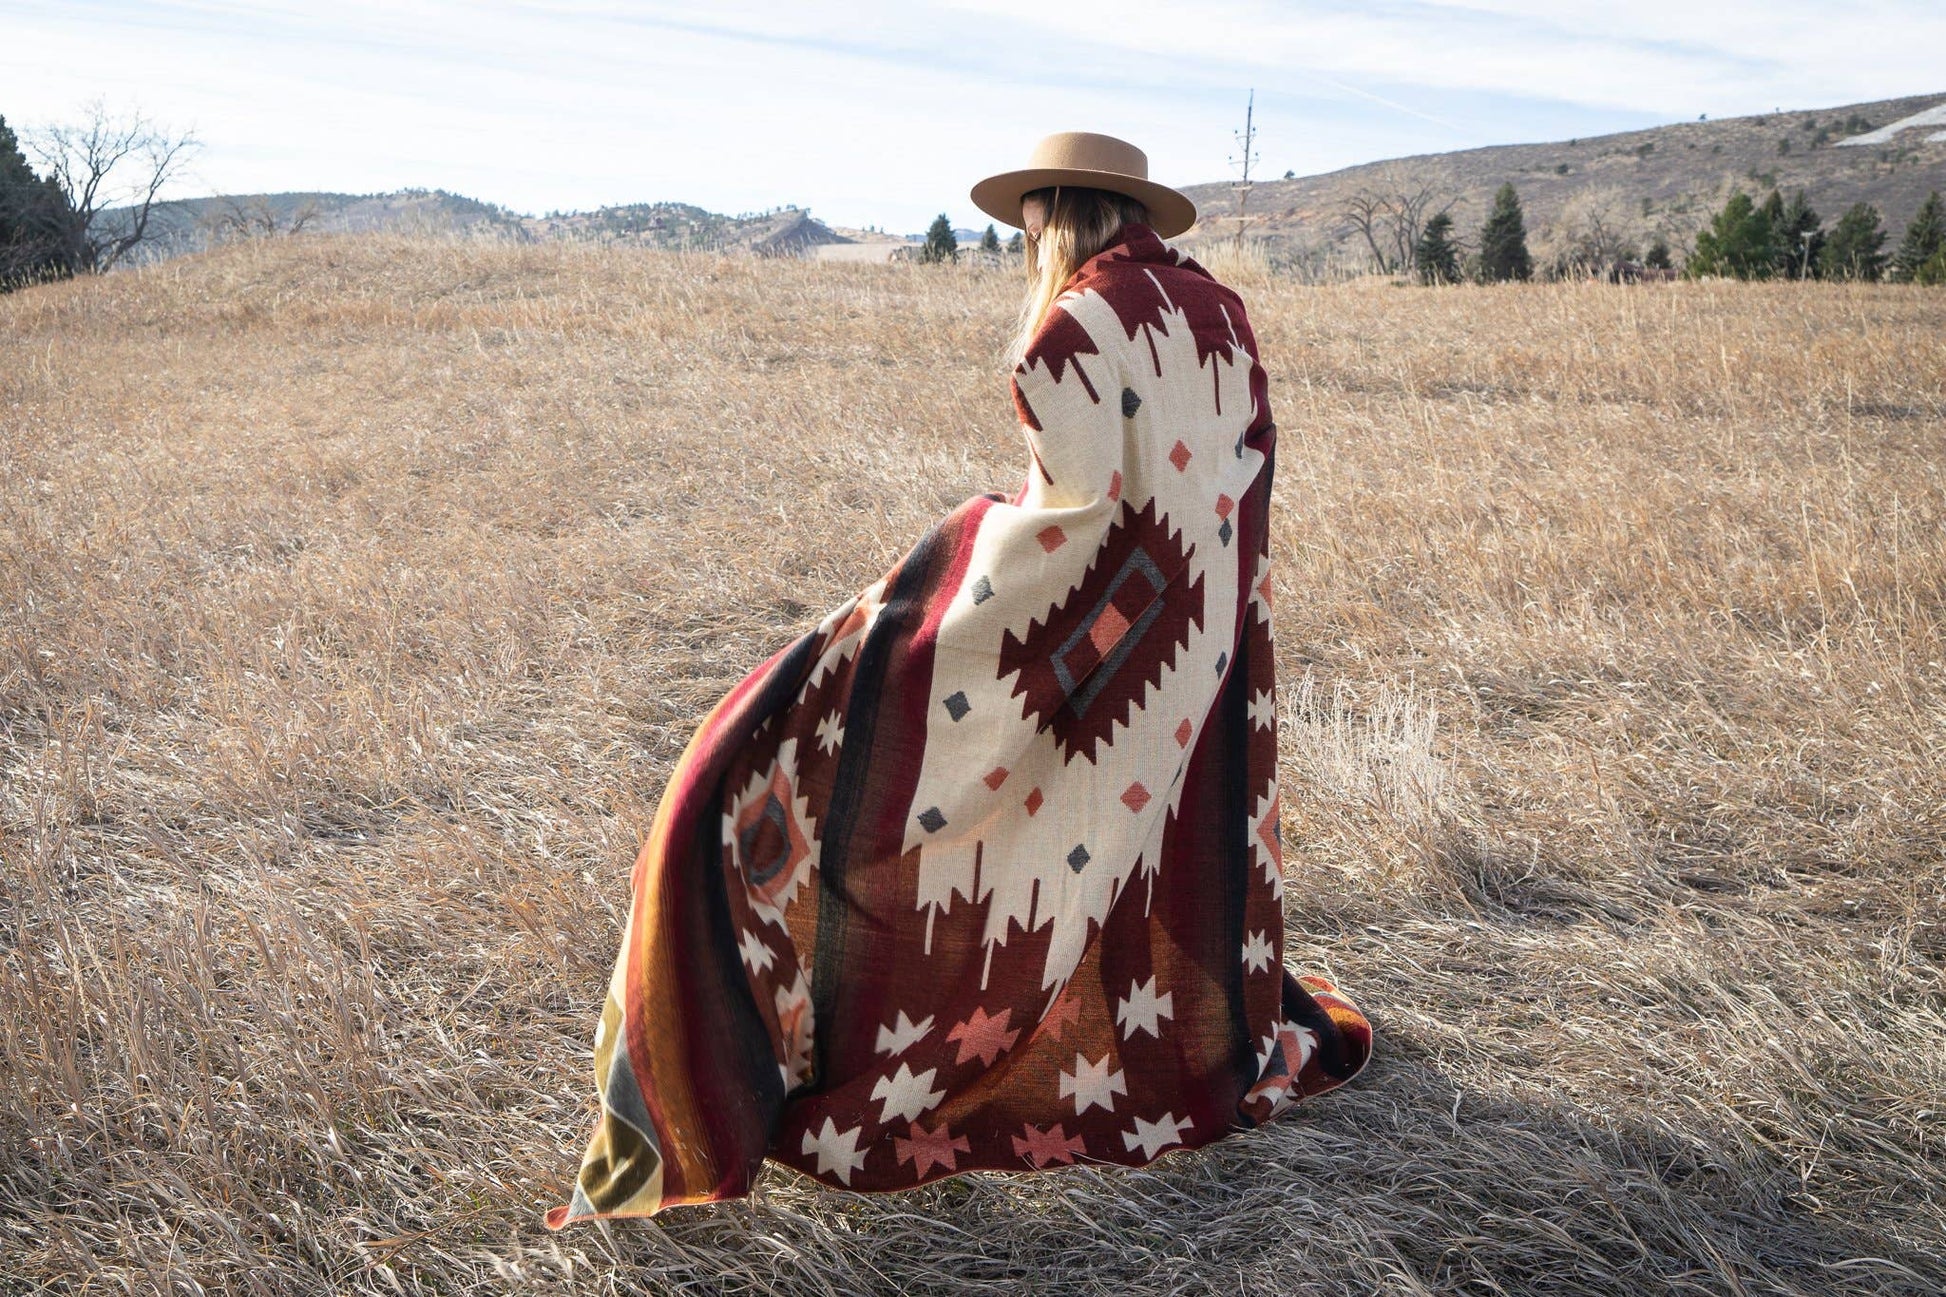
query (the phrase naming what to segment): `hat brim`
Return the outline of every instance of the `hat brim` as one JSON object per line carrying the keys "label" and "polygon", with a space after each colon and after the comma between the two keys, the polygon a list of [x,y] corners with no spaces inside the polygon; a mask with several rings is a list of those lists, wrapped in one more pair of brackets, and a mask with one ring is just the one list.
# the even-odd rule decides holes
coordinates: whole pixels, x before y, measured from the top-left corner
{"label": "hat brim", "polygon": [[1159,238],[1170,238],[1185,232],[1194,224],[1198,213],[1193,201],[1177,191],[1154,182],[1119,173],[1073,168],[1036,168],[1001,173],[978,182],[970,191],[971,200],[981,211],[1001,222],[1024,229],[1022,203],[1026,193],[1059,185],[1090,187],[1124,195],[1142,203],[1148,211],[1149,223]]}

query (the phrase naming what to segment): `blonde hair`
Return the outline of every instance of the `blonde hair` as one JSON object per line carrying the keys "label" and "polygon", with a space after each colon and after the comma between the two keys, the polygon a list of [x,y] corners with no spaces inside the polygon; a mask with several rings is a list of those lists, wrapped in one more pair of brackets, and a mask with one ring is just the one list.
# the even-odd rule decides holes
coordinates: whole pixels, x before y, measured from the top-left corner
{"label": "blonde hair", "polygon": [[1022,200],[1040,198],[1047,210],[1039,238],[1029,235],[1025,241],[1025,264],[1029,285],[1008,355],[1009,364],[1018,366],[1068,280],[1086,262],[1114,242],[1125,224],[1148,221],[1147,209],[1143,203],[1122,194],[1086,187],[1057,186],[1030,192]]}

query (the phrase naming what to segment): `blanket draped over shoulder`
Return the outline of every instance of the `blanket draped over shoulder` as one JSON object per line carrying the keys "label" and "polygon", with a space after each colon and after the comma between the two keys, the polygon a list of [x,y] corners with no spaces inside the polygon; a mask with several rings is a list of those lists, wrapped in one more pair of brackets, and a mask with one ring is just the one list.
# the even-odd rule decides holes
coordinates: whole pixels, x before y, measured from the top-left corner
{"label": "blanket draped over shoulder", "polygon": [[1352,1077],[1370,1053],[1368,1022],[1328,981],[1285,971],[1267,517],[1274,431],[1254,340],[1238,297],[1138,225],[1075,274],[1014,374],[1014,400],[1032,458],[1019,495],[975,497],[944,518],[890,573],[743,680],[708,716],[679,762],[634,870],[632,907],[594,1043],[600,1116],[569,1204],[550,1213],[551,1225],[743,1195],[767,1156],[834,1186],[886,1191],[973,1169],[1024,1169],[1087,1161],[1134,1165],[1251,1126]]}

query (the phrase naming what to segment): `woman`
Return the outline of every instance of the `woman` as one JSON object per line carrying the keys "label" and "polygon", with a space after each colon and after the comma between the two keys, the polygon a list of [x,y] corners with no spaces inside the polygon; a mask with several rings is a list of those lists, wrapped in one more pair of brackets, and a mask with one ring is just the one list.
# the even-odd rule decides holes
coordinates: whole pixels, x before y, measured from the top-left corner
{"label": "woman", "polygon": [[1028,1169],[1087,1160],[1135,1165],[1254,1124],[1350,1078],[1369,1055],[1368,1023],[1329,983],[1284,969],[1267,513],[1274,428],[1241,300],[1161,242],[1194,223],[1193,203],[1147,178],[1146,156],[1113,137],[1072,132],[1042,140],[1027,168],[983,180],[971,197],[990,216],[1025,229],[1030,287],[1014,352],[1012,393],[1031,461],[1018,495],[975,497],[942,521],[892,572],[744,680],[706,720],[681,759],[635,868],[633,908],[595,1041],[601,1115],[570,1202],[550,1224],[744,1195],[766,1155],[838,1187],[898,1189],[969,1169]]}

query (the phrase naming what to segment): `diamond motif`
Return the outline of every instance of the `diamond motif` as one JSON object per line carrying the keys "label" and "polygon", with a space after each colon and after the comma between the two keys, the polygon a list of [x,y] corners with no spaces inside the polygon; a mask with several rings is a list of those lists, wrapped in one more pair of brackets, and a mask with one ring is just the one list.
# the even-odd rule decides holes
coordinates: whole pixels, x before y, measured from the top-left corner
{"label": "diamond motif", "polygon": [[1138,1116],[1134,1118],[1134,1129],[1122,1132],[1126,1149],[1131,1152],[1140,1147],[1145,1159],[1152,1159],[1168,1146],[1181,1144],[1181,1133],[1191,1127],[1191,1121],[1177,1118],[1171,1112],[1152,1123]]}
{"label": "diamond motif", "polygon": [[928,833],[935,833],[945,826],[947,821],[937,806],[933,806],[918,815],[918,820]]}
{"label": "diamond motif", "polygon": [[1035,1034],[1045,1033],[1051,1039],[1065,1039],[1067,1027],[1078,1025],[1080,1016],[1079,1001],[1074,988],[1071,984],[1064,988],[1057,998],[1047,1009]]}
{"label": "diamond motif", "polygon": [[1045,552],[1051,553],[1060,548],[1067,540],[1065,533],[1058,525],[1049,525],[1038,533],[1036,538]]}
{"label": "diamond motif", "polygon": [[797,890],[814,850],[808,828],[797,813],[800,802],[784,763],[779,761],[767,772],[754,773],[730,812],[728,826],[729,846],[750,890],[767,904],[782,907]]}
{"label": "diamond motif", "polygon": [[1023,1126],[1023,1135],[1012,1137],[1013,1152],[1038,1168],[1053,1162],[1072,1165],[1075,1154],[1085,1154],[1085,1145],[1082,1135],[1066,1136],[1062,1123],[1056,1123],[1048,1132],[1030,1124]]}
{"label": "diamond motif", "polygon": [[1059,1096],[1064,1099],[1073,1098],[1078,1116],[1096,1105],[1113,1113],[1115,1094],[1128,1095],[1124,1070],[1111,1067],[1115,1055],[1111,1049],[1098,1060],[1090,1061],[1082,1054],[1077,1053],[1073,1072],[1060,1071]]}
{"label": "diamond motif", "polygon": [[1119,469],[1112,472],[1107,498],[1111,501],[1119,501],[1123,484],[1123,477]]}
{"label": "diamond motif", "polygon": [[1121,408],[1124,418],[1132,418],[1143,402],[1132,388],[1125,387],[1121,395]]}
{"label": "diamond motif", "polygon": [[1221,522],[1218,532],[1219,538],[1223,545],[1228,546],[1233,535],[1233,527],[1227,518]]}
{"label": "diamond motif", "polygon": [[977,605],[983,603],[994,595],[994,591],[988,576],[982,575],[976,580],[971,588],[973,602]]}
{"label": "diamond motif", "polygon": [[1091,858],[1084,845],[1078,844],[1067,856],[1067,863],[1074,872],[1078,873],[1088,864]]}
{"label": "diamond motif", "polygon": [[956,1170],[956,1154],[971,1152],[967,1136],[951,1134],[945,1121],[941,1121],[936,1129],[928,1130],[916,1121],[909,1123],[908,1137],[894,1136],[893,1141],[899,1163],[913,1162],[916,1177],[923,1179],[929,1167],[936,1164],[949,1172]]}
{"label": "diamond motif", "polygon": [[942,701],[955,723],[959,721],[972,709],[963,691],[957,691]]}
{"label": "diamond motif", "polygon": [[1012,1009],[1003,1008],[998,1015],[988,1015],[982,1007],[976,1007],[967,1019],[953,1027],[946,1037],[948,1043],[959,1042],[959,1049],[954,1063],[962,1065],[978,1056],[983,1066],[990,1067],[999,1055],[1012,1049],[1022,1029],[1008,1029],[1012,1014]]}
{"label": "diamond motif", "polygon": [[934,1089],[932,1084],[938,1070],[934,1067],[915,1074],[908,1064],[902,1062],[896,1073],[880,1077],[871,1092],[871,1098],[881,1102],[880,1124],[890,1124],[894,1113],[910,1123],[924,1112],[938,1105],[945,1096],[944,1089]]}
{"label": "diamond motif", "polygon": [[1235,502],[1225,494],[1219,494],[1215,506],[1215,511],[1220,518],[1227,519],[1235,507]]}
{"label": "diamond motif", "polygon": [[1226,651],[1220,653],[1215,665],[1215,670],[1219,676],[1223,674],[1228,665],[1229,659]]}
{"label": "diamond motif", "polygon": [[807,1129],[802,1136],[801,1152],[807,1156],[815,1152],[817,1174],[834,1174],[844,1185],[849,1185],[851,1175],[863,1165],[868,1151],[857,1147],[862,1126],[839,1132],[832,1118],[827,1116],[821,1131],[814,1133]]}
{"label": "diamond motif", "polygon": [[1175,732],[1175,739],[1180,747],[1186,747],[1193,734],[1193,726],[1189,719],[1185,718],[1180,723]]}
{"label": "diamond motif", "polygon": [[1133,812],[1139,813],[1151,799],[1151,795],[1140,781],[1132,782],[1119,799]]}
{"label": "diamond motif", "polygon": [[1185,471],[1188,463],[1192,457],[1192,453],[1182,440],[1178,439],[1169,453],[1168,458],[1179,473]]}
{"label": "diamond motif", "polygon": [[1034,816],[1044,803],[1044,798],[1040,789],[1036,787],[1030,793],[1023,803],[1030,817]]}
{"label": "diamond motif", "polygon": [[915,1024],[904,1010],[899,1010],[894,1023],[879,1026],[874,1053],[896,1056],[904,1052],[931,1032],[935,1025],[935,1017],[930,1014]]}
{"label": "diamond motif", "polygon": [[1130,626],[1128,618],[1112,604],[1104,609],[1088,632],[1088,637],[1095,647],[1098,653],[1105,657],[1113,648]]}
{"label": "diamond motif", "polygon": [[997,766],[982,778],[990,790],[996,791],[1004,783],[1010,772],[1004,766]]}
{"label": "diamond motif", "polygon": [[1137,983],[1131,979],[1129,995],[1117,1001],[1116,1022],[1124,1039],[1132,1039],[1137,1032],[1143,1032],[1156,1039],[1161,1039],[1160,1020],[1174,1018],[1173,992],[1158,993],[1160,977],[1152,974],[1146,981]]}
{"label": "diamond motif", "polygon": [[1023,699],[1021,715],[1042,730],[1050,729],[1070,760],[1079,755],[1095,761],[1097,752],[1144,702],[1203,620],[1205,579],[1190,572],[1194,552],[1152,499],[1138,510],[1124,499],[1114,525],[1079,582],[1042,617],[1033,620],[1022,637],[1009,630],[1002,635],[999,678],[1017,674],[1011,693]]}

